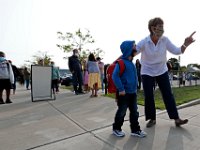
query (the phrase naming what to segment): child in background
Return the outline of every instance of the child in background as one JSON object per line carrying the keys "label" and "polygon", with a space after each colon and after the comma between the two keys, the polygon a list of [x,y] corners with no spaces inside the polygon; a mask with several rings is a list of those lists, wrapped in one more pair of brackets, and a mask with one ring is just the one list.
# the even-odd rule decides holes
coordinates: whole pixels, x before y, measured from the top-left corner
{"label": "child in background", "polygon": [[89,76],[88,81],[88,85],[89,87],[92,91],[92,95],[89,97],[96,97],[98,96],[97,92],[100,87],[101,89],[100,73],[99,67],[97,62],[93,53],[91,53],[88,58],[87,68],[88,70]]}

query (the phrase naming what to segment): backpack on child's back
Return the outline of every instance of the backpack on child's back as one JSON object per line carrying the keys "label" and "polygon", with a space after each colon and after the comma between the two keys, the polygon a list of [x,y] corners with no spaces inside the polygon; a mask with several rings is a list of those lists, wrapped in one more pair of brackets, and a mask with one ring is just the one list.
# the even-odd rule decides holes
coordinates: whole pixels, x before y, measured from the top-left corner
{"label": "backpack on child's back", "polygon": [[113,63],[108,66],[106,73],[107,77],[107,81],[108,85],[107,88],[108,86],[108,93],[117,93],[117,89],[113,81],[112,76],[114,70],[117,63],[118,63],[120,68],[120,72],[119,76],[121,76],[123,73],[125,69],[125,65],[123,60],[121,59],[117,59],[117,60],[113,62]]}

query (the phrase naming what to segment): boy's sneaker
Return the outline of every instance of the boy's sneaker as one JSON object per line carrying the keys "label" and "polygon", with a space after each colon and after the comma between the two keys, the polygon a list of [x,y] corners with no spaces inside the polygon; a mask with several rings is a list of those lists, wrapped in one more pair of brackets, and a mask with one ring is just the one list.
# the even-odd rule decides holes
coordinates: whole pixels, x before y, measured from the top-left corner
{"label": "boy's sneaker", "polygon": [[113,134],[117,136],[118,137],[124,137],[125,135],[126,134],[122,131],[118,130],[113,130]]}
{"label": "boy's sneaker", "polygon": [[138,137],[142,138],[147,136],[147,133],[141,130],[138,131],[130,133],[132,134],[130,135]]}

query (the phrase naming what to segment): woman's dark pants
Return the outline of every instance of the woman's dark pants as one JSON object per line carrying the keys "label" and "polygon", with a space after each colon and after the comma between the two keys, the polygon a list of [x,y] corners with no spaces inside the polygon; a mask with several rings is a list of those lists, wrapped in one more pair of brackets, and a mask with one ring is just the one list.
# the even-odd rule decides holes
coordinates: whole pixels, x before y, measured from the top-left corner
{"label": "woman's dark pants", "polygon": [[145,112],[146,120],[153,119],[151,120],[156,120],[156,112],[154,98],[154,87],[153,89],[156,80],[158,85],[167,111],[170,119],[179,119],[178,111],[177,110],[175,101],[171,88],[169,79],[168,72],[165,72],[164,74],[154,77],[152,77],[148,75],[142,75],[142,80],[144,93],[145,101]]}

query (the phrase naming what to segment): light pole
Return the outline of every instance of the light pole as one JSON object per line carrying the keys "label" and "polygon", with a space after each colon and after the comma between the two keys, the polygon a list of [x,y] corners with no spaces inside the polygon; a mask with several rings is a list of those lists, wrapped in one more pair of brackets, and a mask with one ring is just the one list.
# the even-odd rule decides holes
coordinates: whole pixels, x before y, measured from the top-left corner
{"label": "light pole", "polygon": [[181,80],[182,82],[181,78],[180,65],[180,55],[178,58],[178,75],[179,83],[179,87],[180,89]]}

